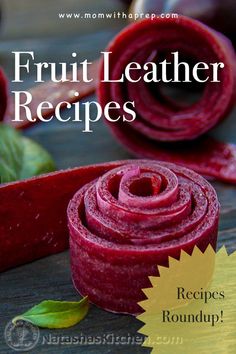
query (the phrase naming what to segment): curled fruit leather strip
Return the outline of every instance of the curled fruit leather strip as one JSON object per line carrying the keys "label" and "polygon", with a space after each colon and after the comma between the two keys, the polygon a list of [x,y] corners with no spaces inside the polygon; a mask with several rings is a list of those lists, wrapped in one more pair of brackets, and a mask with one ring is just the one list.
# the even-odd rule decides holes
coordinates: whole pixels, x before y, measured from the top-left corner
{"label": "curled fruit leather strip", "polygon": [[216,193],[212,186],[200,175],[184,167],[169,163],[150,160],[129,160],[118,162],[104,174],[79,189],[70,202],[67,210],[70,235],[70,248],[72,276],[75,288],[83,295],[87,295],[91,302],[102,308],[113,312],[135,314],[140,313],[141,309],[137,303],[145,298],[141,289],[151,287],[147,276],[158,276],[157,265],[168,266],[168,256],[179,258],[181,250],[191,253],[196,244],[203,252],[209,244],[216,248],[219,213],[219,205]]}
{"label": "curled fruit leather strip", "polygon": [[[125,28],[109,45],[106,51],[110,52],[110,80],[119,80],[124,72],[126,66],[131,62],[138,62],[142,68],[145,63],[166,57],[176,51],[189,62],[224,63],[224,68],[219,71],[219,83],[208,80],[205,84],[201,97],[198,101],[187,106],[168,98],[163,91],[161,84],[156,83],[151,86],[142,80],[134,83],[128,81],[122,82],[103,82],[104,78],[103,64],[101,66],[98,93],[99,100],[103,108],[109,101],[117,101],[122,108],[126,101],[135,101],[136,119],[131,122],[115,121],[117,122],[106,121],[116,138],[136,156],[179,163],[184,166],[189,167],[204,175],[228,182],[236,183],[236,167],[235,146],[212,139],[198,139],[224,119],[234,106],[235,98],[236,78],[235,80],[236,68],[235,52],[228,39],[221,34],[211,29],[198,21],[182,16],[176,19],[148,19],[140,21]],[[113,120],[126,114],[122,109],[112,111],[111,116]],[[142,71],[131,72],[133,80],[137,79]]]}

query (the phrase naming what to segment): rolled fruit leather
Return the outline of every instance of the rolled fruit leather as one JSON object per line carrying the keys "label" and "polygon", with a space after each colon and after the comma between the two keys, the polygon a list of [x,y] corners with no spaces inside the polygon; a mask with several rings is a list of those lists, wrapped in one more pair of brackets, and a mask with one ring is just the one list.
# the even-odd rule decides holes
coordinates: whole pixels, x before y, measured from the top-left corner
{"label": "rolled fruit leather", "polygon": [[[203,175],[227,182],[236,183],[236,149],[234,145],[220,142],[204,136],[196,142],[195,138],[214,127],[217,123],[227,116],[233,107],[235,99],[235,54],[232,47],[226,38],[198,22],[182,17],[177,19],[160,19],[143,21],[122,31],[111,43],[108,49],[114,50],[111,68],[113,74],[122,69],[121,60],[127,60],[127,50],[131,52],[131,60],[136,59],[144,60],[143,55],[150,55],[148,46],[154,46],[156,50],[163,50],[163,43],[165,43],[169,52],[174,49],[180,50],[195,60],[221,60],[225,63],[225,67],[221,74],[220,83],[208,83],[205,88],[201,100],[189,107],[177,103],[165,96],[157,86],[154,94],[142,83],[125,85],[100,83],[98,90],[98,95],[102,104],[108,103],[111,95],[114,99],[122,99],[121,91],[127,92],[130,97],[136,99],[138,118],[133,124],[115,123],[110,125],[116,137],[136,156],[173,162],[178,163],[193,169]],[[93,93],[99,80],[98,75],[99,61],[95,61],[89,69],[90,75],[94,80],[89,83],[77,83],[65,82],[56,84],[49,82],[44,83],[33,88],[30,91],[34,98],[30,107],[33,117],[37,121],[36,105],[47,98],[55,105],[64,99],[71,103],[79,99],[74,96],[75,90],[80,92],[79,100]],[[14,102],[10,97],[7,111],[3,121],[19,128],[24,128],[32,124],[27,119],[14,123]],[[53,114],[53,109],[43,111],[44,118]],[[140,53],[136,55],[135,49],[137,44]],[[80,69],[77,76],[80,80],[82,73]],[[142,41],[148,40],[147,47]],[[141,52],[141,58],[136,58]],[[176,140],[179,144],[172,144]]]}
{"label": "rolled fruit leather", "polygon": [[3,71],[0,66],[0,121],[3,120],[4,115],[6,111],[7,105],[7,80]]}
{"label": "rolled fruit leather", "polygon": [[[162,18],[142,20],[127,27],[110,42],[106,51],[110,52],[110,80],[119,80],[129,62],[137,62],[142,66],[152,58],[164,58],[177,51],[183,56],[191,61],[209,63],[224,63],[224,67],[219,73],[219,82],[207,81],[200,98],[197,102],[187,105],[174,101],[163,92],[162,86],[156,83],[154,88],[142,80],[134,83],[127,81],[123,83],[103,82],[104,76],[103,63],[101,64],[99,84],[97,90],[99,101],[103,109],[109,101],[117,101],[122,108],[126,101],[135,101],[136,119],[130,123],[119,120],[115,123],[105,120],[116,138],[130,151],[138,157],[169,161],[188,167],[205,176],[212,177],[225,182],[236,183],[236,149],[234,145],[220,142],[205,135],[228,115],[235,103],[236,73],[235,51],[227,38],[198,21],[182,16],[176,18]],[[113,119],[126,113],[121,110],[112,110],[111,117]],[[133,79],[140,76],[140,72],[134,71],[132,75]]]}
{"label": "rolled fruit leather", "polygon": [[158,276],[157,265],[168,266],[168,256],[179,258],[181,250],[185,250],[190,255],[195,245],[204,251],[209,244],[216,248],[219,213],[219,205],[216,193],[213,188],[203,177],[188,169],[169,163],[147,160],[131,160],[118,162],[110,170],[91,182],[79,189],[70,202],[67,213],[70,233],[70,247],[72,276],[75,287],[82,295],[87,296],[91,302],[106,310],[119,313],[138,314],[142,310],[137,303],[145,298],[142,288],[150,287],[148,276]]}
{"label": "rolled fruit leather", "polygon": [[173,13],[191,17],[202,22],[225,35],[232,40],[233,44],[236,45],[236,4],[235,0],[197,0],[199,1],[191,0],[133,0],[130,10],[130,14],[158,14],[156,15]]}
{"label": "rolled fruit leather", "polygon": [[[81,214],[81,207],[77,210],[73,207],[81,198],[87,187],[95,186],[99,177],[104,176],[103,180],[107,181],[106,172],[113,171],[117,185],[113,181],[114,193],[118,190],[119,179],[122,173],[122,166],[135,165],[131,170],[131,175],[126,173],[121,186],[120,198],[126,202],[125,207],[130,206],[131,219],[125,214],[124,232],[123,237],[119,230],[120,222],[107,233],[106,237],[101,237],[101,247],[106,246],[110,236],[114,253],[120,244],[132,243],[132,219],[133,208],[142,204],[147,215],[148,222],[146,230],[149,236],[152,225],[152,213],[156,211],[158,215],[157,220],[176,220],[175,233],[179,237],[178,246],[172,255],[177,255],[181,243],[184,239],[183,232],[187,232],[194,228],[196,233],[199,226],[204,219],[208,225],[206,233],[189,239],[185,245],[187,250],[196,243],[202,250],[209,242],[215,248],[218,217],[218,204],[212,187],[201,177],[180,167],[173,168],[169,165],[145,162],[141,162],[137,168],[137,161],[127,160],[88,166],[48,174],[21,181],[0,185],[0,272],[4,270],[68,249],[67,209],[70,199],[72,199],[68,212],[71,239],[74,244],[71,249],[73,263],[76,268],[76,258],[73,258],[73,253],[79,253],[78,245],[83,239],[84,234],[78,235],[77,224],[82,223]],[[167,237],[169,242],[176,242],[170,232],[166,234],[162,232],[154,243],[163,243],[163,237]],[[146,199],[153,207],[153,211],[148,212],[148,207],[145,203],[145,198],[138,198],[143,192],[153,194],[154,198],[150,196]],[[95,232],[91,240],[99,233],[99,218],[98,223],[89,220],[89,228]],[[145,236],[142,241],[142,230],[136,235],[141,239],[137,238],[133,240],[140,243],[141,250],[145,247],[142,243],[149,243]],[[134,178],[131,188],[134,194],[133,198],[126,197],[128,184]],[[196,207],[191,212],[190,207],[193,203],[196,193],[200,193]],[[100,222],[111,209],[108,205]],[[120,201],[117,200],[116,204],[120,215]],[[101,196],[105,193],[104,184],[102,184]],[[87,200],[94,201],[91,193]],[[206,211],[207,204],[214,206]],[[149,171],[143,171],[143,164]],[[111,225],[115,224],[110,215]],[[94,244],[91,253],[98,245]],[[181,217],[183,221],[183,228],[181,228]],[[98,211],[93,215],[96,219]],[[140,216],[140,222],[145,217]],[[74,279],[79,279],[76,273]],[[192,185],[192,192],[188,190]],[[80,255],[84,255],[83,248]],[[131,223],[128,227],[129,218]],[[86,226],[81,224],[82,229]],[[109,191],[104,195],[109,195]],[[114,230],[118,230],[117,234]]]}

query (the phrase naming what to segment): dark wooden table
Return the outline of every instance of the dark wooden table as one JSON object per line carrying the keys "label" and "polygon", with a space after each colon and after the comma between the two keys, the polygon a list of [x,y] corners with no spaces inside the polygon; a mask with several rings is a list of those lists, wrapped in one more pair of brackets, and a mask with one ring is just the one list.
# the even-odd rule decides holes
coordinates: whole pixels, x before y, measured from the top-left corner
{"label": "dark wooden table", "polygon": [[[16,315],[25,311],[42,300],[47,299],[69,300],[74,301],[78,300],[78,295],[72,285],[70,277],[69,256],[67,251],[17,268],[1,274],[0,279],[0,353],[7,354],[14,351],[6,346],[3,334],[6,324]],[[82,133],[80,124],[68,123],[64,124],[54,121],[47,124],[40,124],[27,130],[25,134],[41,143],[53,156],[59,169],[99,162],[129,158],[130,156],[112,137],[102,122],[94,125],[94,135]],[[116,22],[111,29],[104,25],[97,28],[89,34],[81,34],[73,28],[65,30],[66,36],[62,34],[42,38],[42,32],[39,37],[33,37],[29,39],[25,31],[23,37],[16,40],[16,35],[13,28],[8,36],[4,31],[0,54],[0,61],[10,78],[12,73],[13,58],[11,54],[11,50],[34,50],[39,59],[56,61],[63,60],[68,60],[71,52],[77,50],[84,58],[94,59],[124,23]],[[42,345],[42,339],[44,335],[83,336],[101,336],[110,335],[109,339],[120,336],[137,336],[137,343],[143,339],[137,332],[143,323],[130,316],[112,314],[92,306],[88,316],[79,324],[71,328],[62,330],[40,330],[40,337],[39,344],[30,352],[35,353],[95,353],[130,354],[147,353],[151,351],[138,345],[112,345],[108,344],[104,345],[64,345],[58,346]],[[236,186],[213,182],[218,194],[221,204],[221,217],[218,247],[224,244],[230,253],[236,249],[235,235],[236,231]],[[226,140],[236,143],[236,112],[215,131],[216,135]],[[32,81],[30,78],[22,87],[26,88],[31,85]],[[46,17],[43,22],[48,23]]]}

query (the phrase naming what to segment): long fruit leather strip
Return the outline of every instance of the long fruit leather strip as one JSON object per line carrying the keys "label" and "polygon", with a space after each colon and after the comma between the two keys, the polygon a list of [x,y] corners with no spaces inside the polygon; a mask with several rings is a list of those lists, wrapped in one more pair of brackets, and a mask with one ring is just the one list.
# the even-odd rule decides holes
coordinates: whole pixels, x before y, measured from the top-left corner
{"label": "long fruit leather strip", "polygon": [[150,286],[148,276],[157,275],[157,265],[168,266],[168,256],[179,258],[181,250],[191,253],[196,244],[203,252],[209,244],[216,248],[219,213],[219,205],[215,190],[204,178],[192,171],[174,164],[149,160],[131,160],[118,162],[103,175],[87,184],[75,194],[68,207],[68,221],[70,232],[70,246],[72,277],[76,289],[83,295],[88,296],[90,301],[102,308],[112,312],[136,314],[142,310],[137,303],[145,298],[142,289]]}
{"label": "long fruit leather strip", "polygon": [[136,135],[131,138],[131,135],[127,136],[122,136],[122,141],[132,154],[135,150],[135,155],[142,158],[143,157],[153,159],[166,161],[178,164],[192,169],[198,173],[210,179],[213,178],[228,183],[236,184],[236,146],[232,144],[220,142],[213,138],[205,136],[197,141],[189,142],[175,146],[158,144],[150,140],[145,140],[140,136]]}
{"label": "long fruit leather strip", "polygon": [[48,255],[62,251],[69,247],[66,215],[66,210],[70,199],[77,190],[87,183],[103,174],[110,169],[116,166],[115,162],[104,164],[84,167],[52,173],[17,182],[0,185],[0,271],[20,265]]}
{"label": "long fruit leather strip", "polygon": [[[150,58],[164,58],[171,53],[178,51],[181,56],[196,62],[214,63],[224,62],[224,67],[219,73],[219,82],[207,81],[199,101],[189,106],[178,104],[164,95],[160,86],[157,82],[154,87],[145,83],[143,79],[138,82],[103,82],[104,74],[103,63],[101,63],[100,77],[98,89],[98,97],[102,107],[111,101],[117,101],[122,108],[126,101],[135,101],[136,119],[130,123],[119,120],[115,122],[106,121],[116,138],[136,156],[179,163],[204,175],[228,182],[236,183],[236,150],[235,146],[210,139],[203,139],[205,143],[197,139],[210,130],[226,117],[234,105],[236,88],[236,59],[234,49],[225,37],[199,22],[189,18],[180,16],[176,19],[148,19],[140,21],[125,28],[109,45],[106,51],[110,52],[110,80],[119,80],[124,72],[126,66],[131,62],[138,62],[141,66],[150,61]],[[121,110],[112,110],[111,116],[113,120],[126,113]],[[131,75],[134,80],[144,72],[135,70]]]}
{"label": "long fruit leather strip", "polygon": [[[32,101],[28,106],[31,111],[32,116],[32,120],[38,121],[37,112],[37,108],[40,102],[42,102],[46,100],[50,102],[54,107],[61,102],[65,102],[61,107],[66,107],[66,102],[72,103],[82,99],[94,93],[96,89],[98,78],[98,74],[99,60],[96,60],[89,66],[88,71],[88,76],[94,79],[90,82],[84,82],[82,79],[82,69],[78,69],[77,79],[81,81],[77,83],[68,81],[55,83],[51,81],[46,82],[29,89],[28,90],[32,96]],[[15,116],[15,104],[13,98],[9,96],[9,100],[6,114],[4,118],[4,122],[9,124],[18,129],[22,129],[32,125],[31,121],[27,120],[25,115],[21,115],[21,121],[14,122],[13,120]],[[43,109],[42,115],[44,119],[54,114],[54,108]],[[73,94],[76,92],[80,93],[78,97]]]}

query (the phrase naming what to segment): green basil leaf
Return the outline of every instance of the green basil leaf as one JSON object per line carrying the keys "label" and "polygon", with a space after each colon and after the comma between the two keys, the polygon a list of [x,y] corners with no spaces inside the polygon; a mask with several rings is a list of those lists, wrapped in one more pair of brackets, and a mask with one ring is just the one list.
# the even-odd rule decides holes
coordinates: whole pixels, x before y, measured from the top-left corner
{"label": "green basil leaf", "polygon": [[15,324],[19,320],[28,321],[39,327],[46,328],[54,329],[59,328],[67,328],[72,326],[78,323],[85,317],[88,312],[89,306],[88,298],[84,297],[78,302],[55,301],[51,300],[46,300],[35,306],[23,314],[15,317],[12,321]]}
{"label": "green basil leaf", "polygon": [[3,183],[18,180],[20,176],[20,172],[23,160],[23,151],[24,149],[21,141],[21,137],[20,133],[6,125],[0,123],[0,183]]}
{"label": "green basil leaf", "polygon": [[55,170],[55,166],[54,162],[48,152],[44,149],[37,143],[33,141],[30,139],[24,137],[22,140],[23,148],[24,146],[23,161],[22,168],[20,172],[20,179],[23,179],[49,172],[53,171]]}
{"label": "green basil leaf", "polygon": [[0,183],[5,183],[27,178],[55,170],[55,165],[51,157],[45,149],[44,149],[38,144],[30,139],[24,137],[17,131],[9,126],[4,124],[0,124]]}

